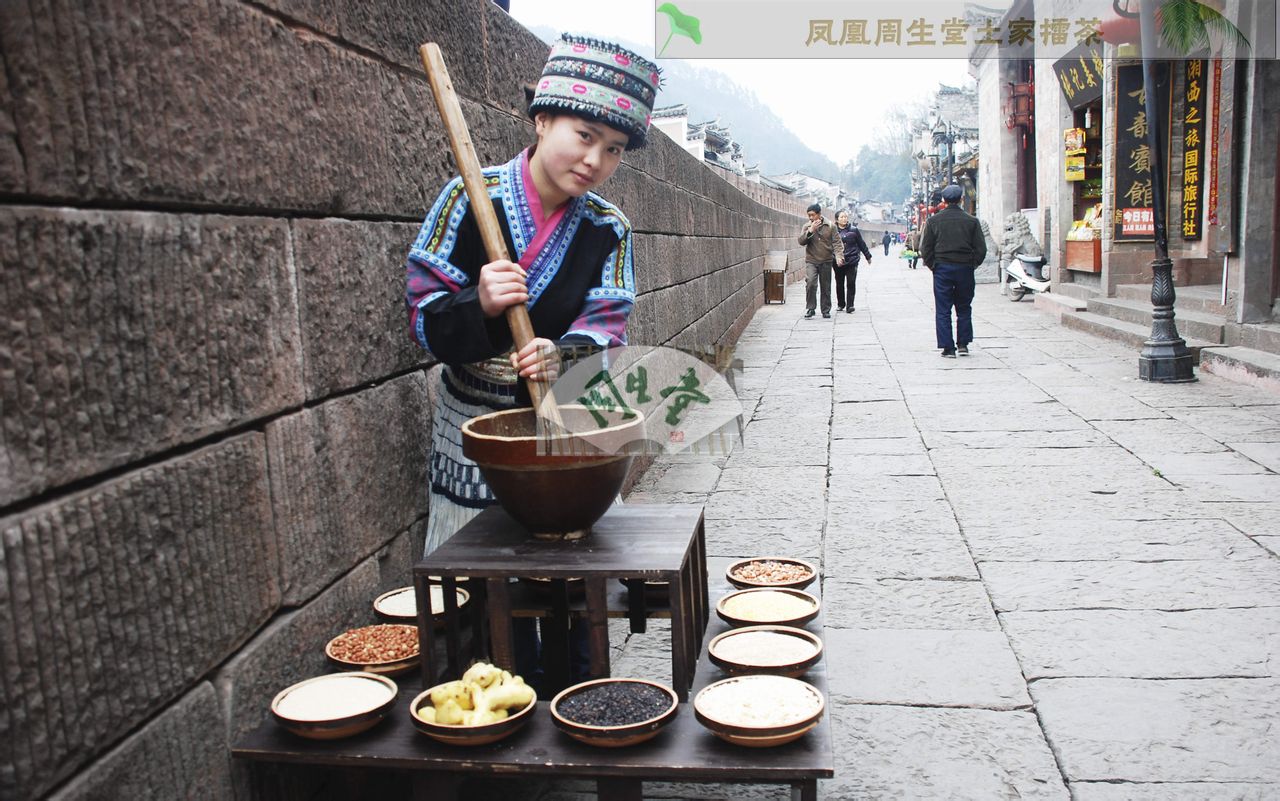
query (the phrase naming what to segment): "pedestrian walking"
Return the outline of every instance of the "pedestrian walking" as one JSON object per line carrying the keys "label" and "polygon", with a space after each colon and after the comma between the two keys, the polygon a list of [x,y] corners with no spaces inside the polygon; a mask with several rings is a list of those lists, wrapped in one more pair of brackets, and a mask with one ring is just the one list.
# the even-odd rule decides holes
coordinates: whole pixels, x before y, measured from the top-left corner
{"label": "pedestrian walking", "polygon": [[906,249],[912,254],[909,258],[908,265],[909,269],[918,269],[920,235],[918,229],[913,228],[906,236]]}
{"label": "pedestrian walking", "polygon": [[893,238],[889,231],[886,230],[883,235],[882,240],[884,251],[884,255],[887,256],[889,252],[890,245]]}
{"label": "pedestrian walking", "polygon": [[805,320],[814,317],[820,288],[821,309],[823,318],[831,318],[831,281],[833,269],[837,263],[843,264],[843,246],[834,226],[822,216],[820,204],[814,203],[806,209],[809,220],[798,237],[798,242],[806,247],[806,305]]}
{"label": "pedestrian walking", "polygon": [[842,243],[843,257],[843,265],[837,265],[834,271],[837,308],[851,314],[855,311],[855,301],[858,266],[863,254],[871,264],[872,256],[857,226],[851,224],[848,212],[842,211],[836,215],[836,228]]}
{"label": "pedestrian walking", "polygon": [[[971,306],[975,290],[974,271],[986,257],[986,243],[978,220],[964,211],[959,205],[964,192],[959,185],[951,184],[941,192],[946,207],[929,219],[922,232],[920,254],[925,264],[933,273],[936,339],[943,358],[955,358],[957,354],[967,356],[969,344],[973,338]],[[952,307],[955,311],[955,337],[952,336]]]}
{"label": "pedestrian walking", "polygon": [[[496,499],[476,464],[462,453],[460,428],[467,419],[499,410],[532,405],[522,378],[549,384],[560,374],[562,356],[626,344],[626,325],[636,297],[631,226],[622,211],[592,191],[616,172],[624,152],[644,145],[659,80],[659,68],[633,52],[595,39],[565,36],[555,44],[528,106],[537,144],[521,151],[505,164],[483,169],[488,197],[470,199],[459,177],[447,183],[434,201],[407,258],[406,299],[410,329],[418,344],[444,366],[434,408],[426,550],[432,551]],[[490,261],[481,236],[472,202],[493,203],[513,260]],[[526,679],[537,674],[538,642],[532,625],[517,627],[516,663]],[[504,318],[507,307],[527,305],[535,338],[517,351]],[[584,677],[588,668],[586,627],[575,625],[571,635],[572,673]]]}

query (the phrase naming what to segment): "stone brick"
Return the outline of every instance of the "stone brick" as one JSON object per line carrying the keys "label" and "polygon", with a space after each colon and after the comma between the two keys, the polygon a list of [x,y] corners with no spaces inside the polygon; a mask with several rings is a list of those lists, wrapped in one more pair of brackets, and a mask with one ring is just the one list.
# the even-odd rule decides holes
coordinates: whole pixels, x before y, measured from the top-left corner
{"label": "stone brick", "polygon": [[66,786],[50,797],[51,801],[90,801],[107,798],[163,801],[182,798],[229,799],[231,795],[231,759],[226,739],[226,725],[213,687],[207,682],[202,682],[186,695],[77,776]]}
{"label": "stone brick", "polygon": [[430,359],[411,336],[404,300],[404,263],[419,226],[408,224],[359,222],[328,219],[322,221],[302,220],[293,222],[294,246],[307,392],[307,398],[315,399],[405,370]]}
{"label": "stone brick", "polygon": [[[49,198],[83,201],[137,201],[237,208],[295,209],[332,214],[396,214],[414,218],[429,202],[426,194],[453,174],[427,82],[284,23],[247,4],[220,0],[159,0],[106,13],[107,6],[76,4],[48,7],[14,6],[0,29],[21,150],[26,159],[26,191]],[[67,57],[50,59],[53,50]]]}
{"label": "stone brick", "polygon": [[39,795],[156,711],[233,652],[278,606],[277,567],[262,436],[244,435],[0,521],[0,629],[13,633],[2,659],[5,716],[0,717],[1,763],[13,768],[0,776],[0,796],[25,798]]}
{"label": "stone brick", "polygon": [[14,207],[0,208],[0,293],[7,311],[5,347],[0,353],[0,407],[4,410],[0,506],[300,403],[302,395],[296,295],[287,254],[287,230],[282,222],[262,219]]}
{"label": "stone brick", "polygon": [[427,378],[418,372],[368,390],[342,397],[271,422],[266,429],[275,520],[281,548],[281,580],[284,604],[295,605],[305,601],[361,557],[380,548],[395,532],[403,530],[427,512],[431,411]]}

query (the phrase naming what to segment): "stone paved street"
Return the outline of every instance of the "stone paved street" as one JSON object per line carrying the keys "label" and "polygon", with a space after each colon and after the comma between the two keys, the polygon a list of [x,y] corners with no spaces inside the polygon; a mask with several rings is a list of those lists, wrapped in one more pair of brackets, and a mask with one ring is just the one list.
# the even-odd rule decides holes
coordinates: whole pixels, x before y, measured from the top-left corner
{"label": "stone paved street", "polygon": [[[1265,799],[1280,793],[1280,397],[1209,375],[1192,385],[1152,385],[1137,381],[1137,355],[1130,348],[1061,327],[1029,301],[1012,304],[991,284],[977,289],[973,356],[947,361],[933,345],[931,275],[892,257],[862,267],[856,314],[803,321],[803,285],[790,286],[786,304],[761,308],[739,343],[741,393],[750,419],[745,448],[725,460],[682,456],[656,463],[627,502],[705,502],[710,555],[723,557],[776,553],[821,560],[837,777],[820,785],[821,798]],[[667,640],[650,634],[626,638],[622,628],[615,635],[615,673],[667,678]],[[785,798],[783,787],[651,785],[644,795],[655,798]],[[545,799],[578,798],[590,784],[558,783],[531,791]]]}

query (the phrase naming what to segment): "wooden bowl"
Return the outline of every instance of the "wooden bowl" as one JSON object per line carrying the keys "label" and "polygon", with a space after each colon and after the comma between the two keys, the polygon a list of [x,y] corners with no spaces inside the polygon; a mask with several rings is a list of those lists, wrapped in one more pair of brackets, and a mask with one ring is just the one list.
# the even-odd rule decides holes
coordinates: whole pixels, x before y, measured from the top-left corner
{"label": "wooden bowl", "polygon": [[[571,737],[586,744],[601,747],[625,747],[646,741],[656,736],[679,713],[678,698],[672,689],[664,685],[646,680],[629,678],[606,678],[584,682],[565,689],[552,700],[551,709],[555,725]],[[610,726],[579,723],[563,716],[561,706],[564,701],[583,692],[599,687],[623,684],[643,685],[661,690],[669,699],[669,704],[665,710],[651,718],[636,723]]]}
{"label": "wooden bowl", "polygon": [[[825,700],[821,693],[810,685],[796,679],[777,676],[752,675],[726,679],[707,686],[694,698],[695,717],[705,727],[718,737],[733,744],[749,747],[774,747],[797,740],[817,725],[825,708]],[[765,714],[780,705],[782,709],[793,708],[793,713],[769,716]]]}
{"label": "wooden bowl", "polygon": [[332,674],[308,679],[290,686],[276,695],[270,706],[272,716],[279,724],[294,734],[311,739],[328,740],[348,737],[373,727],[383,719],[394,704],[398,694],[397,684],[386,677],[364,672]]}
{"label": "wooden bowl", "polygon": [[[820,603],[816,597],[801,590],[778,588],[757,588],[736,591],[725,595],[717,602],[716,609],[717,615],[727,623],[733,626],[757,626],[761,625],[802,626],[815,618],[820,611]],[[739,611],[730,609],[734,599],[755,596],[763,596],[770,593],[784,594],[800,599],[810,606],[809,611],[796,615],[782,615],[768,619],[741,617]]]}
{"label": "wooden bowl", "polygon": [[[735,587],[739,589],[762,588],[780,588],[803,589],[811,584],[817,579],[818,573],[814,565],[804,560],[782,557],[767,556],[739,560],[729,565],[726,571],[726,578]],[[807,577],[790,581],[772,582],[749,579],[736,575],[739,570],[751,564],[765,562],[774,562],[792,566],[796,566],[807,570]]]}
{"label": "wooden bowl", "polygon": [[[416,625],[417,619],[415,586],[409,586],[393,590],[378,596],[373,603],[375,615],[380,619],[389,622]],[[431,615],[439,619],[444,613],[444,598],[442,586],[436,584],[430,584]],[[466,589],[458,588],[455,594],[457,606],[461,610],[470,601],[470,594]],[[398,607],[412,607],[414,611],[405,615]]]}
{"label": "wooden bowl", "polygon": [[643,442],[643,418],[637,414],[628,419],[608,410],[594,410],[605,417],[605,426],[596,429],[590,408],[566,405],[558,407],[567,427],[576,434],[538,435],[536,412],[531,408],[505,410],[472,418],[462,425],[463,454],[476,463],[502,509],[536,537],[547,539],[572,539],[587,535],[591,527],[612,505],[622,487],[637,445]]}
{"label": "wooden bowl", "polygon": [[[782,676],[797,678],[802,675],[822,658],[823,644],[820,637],[802,629],[785,626],[764,625],[732,629],[713,638],[708,645],[708,656],[711,662],[730,675],[758,674]],[[760,659],[732,658],[725,654],[728,642],[733,638],[756,633],[793,638],[812,647],[812,655],[802,659],[787,659],[769,658],[774,652],[767,645],[759,650]]]}
{"label": "wooden bowl", "polygon": [[413,724],[418,731],[442,743],[460,746],[479,746],[499,741],[513,734],[530,721],[537,706],[536,696],[526,707],[498,722],[475,726],[449,725],[426,721],[419,716],[418,711],[424,704],[430,705],[430,693],[437,688],[433,687],[424,691],[414,698],[410,705],[410,713]]}
{"label": "wooden bowl", "polygon": [[[411,655],[391,660],[372,662],[353,662],[335,655],[333,649],[336,642],[351,631],[375,628],[374,626],[366,626],[344,632],[330,640],[325,647],[325,653],[331,662],[344,670],[351,671],[359,671],[387,676],[396,676],[404,674],[412,670],[419,665],[419,651],[416,645]],[[402,624],[376,624],[380,626],[402,629],[413,629],[416,637],[417,627],[412,625]]]}

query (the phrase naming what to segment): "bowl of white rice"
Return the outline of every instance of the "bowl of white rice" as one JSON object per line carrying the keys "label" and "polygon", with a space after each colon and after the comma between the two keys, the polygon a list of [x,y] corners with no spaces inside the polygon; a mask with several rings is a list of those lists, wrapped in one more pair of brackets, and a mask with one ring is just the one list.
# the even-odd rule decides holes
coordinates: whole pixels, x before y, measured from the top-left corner
{"label": "bowl of white rice", "polygon": [[[408,586],[384,593],[375,599],[373,605],[375,613],[379,618],[389,622],[417,624],[417,604],[415,586]],[[442,617],[445,609],[443,588],[438,584],[429,584],[432,617]],[[457,608],[461,610],[470,601],[470,594],[466,589],[456,588],[455,595]]]}
{"label": "bowl of white rice", "polygon": [[814,595],[801,590],[778,588],[758,588],[735,591],[724,596],[716,604],[716,612],[721,619],[733,626],[779,625],[798,627],[810,622],[818,615],[820,606],[818,599]]}
{"label": "bowl of white rice", "polygon": [[305,680],[289,687],[277,694],[271,704],[271,714],[281,726],[299,736],[323,740],[343,738],[365,731],[383,720],[397,698],[398,688],[395,682],[383,676],[365,672],[347,672],[327,675]]}
{"label": "bowl of white rice", "polygon": [[821,692],[807,683],[794,678],[766,675],[750,675],[726,679],[707,686],[694,698],[695,716],[700,723],[718,737],[733,744],[751,747],[773,747],[791,742],[801,737],[817,725],[825,709],[825,700]]}
{"label": "bowl of white rice", "polygon": [[823,650],[822,640],[815,634],[795,627],[766,625],[732,629],[713,638],[708,646],[708,655],[711,662],[730,675],[755,674],[777,675],[798,678],[821,659]]}

